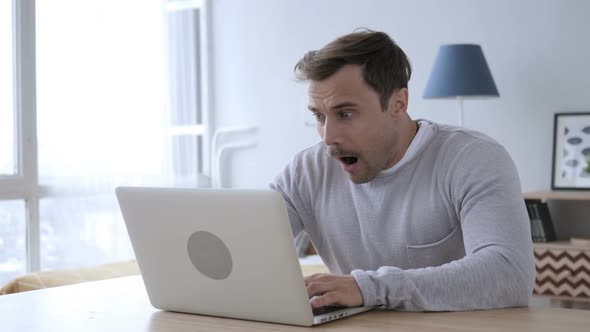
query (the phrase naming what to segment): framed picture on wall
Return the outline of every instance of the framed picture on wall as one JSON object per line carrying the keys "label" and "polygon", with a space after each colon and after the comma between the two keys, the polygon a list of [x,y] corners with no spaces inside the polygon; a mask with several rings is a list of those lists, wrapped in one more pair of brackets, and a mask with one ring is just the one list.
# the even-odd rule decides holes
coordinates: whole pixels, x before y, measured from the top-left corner
{"label": "framed picture on wall", "polygon": [[590,190],[590,113],[556,113],[554,120],[553,156],[552,177],[552,190]]}

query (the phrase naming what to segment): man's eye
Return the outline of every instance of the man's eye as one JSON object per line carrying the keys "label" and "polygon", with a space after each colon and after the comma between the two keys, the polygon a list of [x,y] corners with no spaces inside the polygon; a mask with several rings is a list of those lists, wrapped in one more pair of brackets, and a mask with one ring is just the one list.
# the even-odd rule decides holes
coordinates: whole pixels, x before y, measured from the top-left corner
{"label": "man's eye", "polygon": [[352,112],[340,112],[339,115],[340,118],[343,119],[350,119],[352,116]]}
{"label": "man's eye", "polygon": [[317,119],[315,120],[322,121],[323,121],[324,117],[325,117],[324,114],[318,113],[313,113],[313,116]]}

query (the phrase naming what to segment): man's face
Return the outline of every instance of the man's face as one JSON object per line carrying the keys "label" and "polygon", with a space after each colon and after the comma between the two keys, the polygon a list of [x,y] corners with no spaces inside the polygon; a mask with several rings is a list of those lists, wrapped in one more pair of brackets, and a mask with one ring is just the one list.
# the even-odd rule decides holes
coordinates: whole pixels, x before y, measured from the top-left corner
{"label": "man's face", "polygon": [[358,184],[368,182],[375,178],[382,170],[392,167],[401,157],[405,149],[399,146],[399,127],[401,122],[399,118],[400,110],[394,110],[401,105],[394,100],[397,92],[392,95],[388,108],[384,111],[380,103],[379,96],[363,79],[361,67],[356,65],[346,65],[330,77],[322,81],[311,81],[308,91],[309,99],[309,110],[316,116],[318,133],[329,148],[330,156],[338,160],[353,182]]}

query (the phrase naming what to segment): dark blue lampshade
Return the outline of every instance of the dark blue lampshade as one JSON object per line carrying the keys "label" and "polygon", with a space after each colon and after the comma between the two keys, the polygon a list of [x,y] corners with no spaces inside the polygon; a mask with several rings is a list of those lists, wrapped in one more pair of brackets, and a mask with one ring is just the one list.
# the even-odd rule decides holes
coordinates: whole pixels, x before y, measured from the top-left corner
{"label": "dark blue lampshade", "polygon": [[481,47],[473,44],[452,44],[441,46],[438,53],[427,85],[424,94],[424,98],[466,97],[485,96],[500,96],[495,84]]}

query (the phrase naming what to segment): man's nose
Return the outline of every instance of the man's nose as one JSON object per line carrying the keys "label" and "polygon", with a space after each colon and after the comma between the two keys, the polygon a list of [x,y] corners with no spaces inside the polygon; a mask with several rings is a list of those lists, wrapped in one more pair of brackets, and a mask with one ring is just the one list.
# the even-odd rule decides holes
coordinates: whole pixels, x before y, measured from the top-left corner
{"label": "man's nose", "polygon": [[336,125],[331,122],[327,120],[326,120],[323,125],[323,126],[319,128],[320,132],[320,135],[326,145],[331,146],[340,144],[340,138],[339,131]]}

